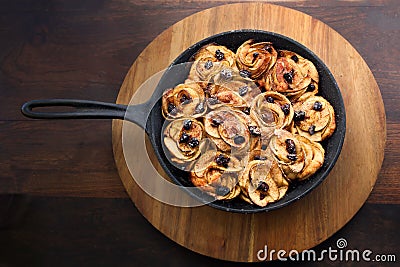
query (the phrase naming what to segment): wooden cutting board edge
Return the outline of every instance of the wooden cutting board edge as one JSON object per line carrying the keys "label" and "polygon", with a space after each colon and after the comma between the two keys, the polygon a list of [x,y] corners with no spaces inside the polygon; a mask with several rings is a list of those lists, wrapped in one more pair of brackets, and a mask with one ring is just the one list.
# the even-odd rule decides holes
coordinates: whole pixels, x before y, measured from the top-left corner
{"label": "wooden cutting board edge", "polygon": [[[121,87],[117,102],[127,104],[132,94],[148,77],[167,66],[181,52],[192,44],[212,34],[232,29],[255,28],[277,32],[290,37],[304,44],[317,54],[328,66],[334,75],[342,91],[347,113],[347,132],[342,154],[328,178],[315,190],[303,199],[283,209],[270,213],[249,215],[229,214],[206,207],[192,209],[172,207],[159,203],[147,195],[136,185],[127,168],[123,154],[121,141],[122,137],[122,122],[113,120],[113,146],[115,159],[121,179],[130,197],[146,219],[165,235],[179,244],[204,255],[232,261],[257,261],[255,254],[267,242],[274,248],[287,250],[293,248],[300,250],[311,248],[327,239],[347,223],[361,207],[366,200],[374,185],[383,160],[386,137],[386,121],[383,103],[378,86],[366,63],[355,49],[335,31],[323,23],[301,12],[279,6],[261,3],[240,3],[221,6],[205,10],[188,17],[170,27],[158,36],[139,56],[129,71]],[[294,31],[278,22],[287,16],[291,17],[291,24],[298,24],[307,29],[302,32],[313,32],[312,36],[303,37],[298,35],[300,31]],[[342,189],[347,201],[340,205],[326,200],[327,195],[338,194]],[[280,229],[285,221],[292,221],[301,230],[309,230],[298,234],[286,229]],[[356,148],[357,137],[363,138],[362,143],[373,142],[366,153],[360,153]],[[235,14],[236,20],[228,21],[223,26],[217,23],[216,15],[224,17]],[[329,51],[336,46],[342,47],[344,63],[338,63],[337,54]],[[246,14],[269,14],[265,20],[260,21],[257,17],[244,21]],[[357,183],[348,178],[355,173],[358,169],[363,179]],[[323,46],[313,45],[319,33],[326,42]],[[194,218],[202,219],[200,229],[194,230],[196,225]],[[286,235],[292,244],[278,241]],[[349,79],[346,75],[357,70],[357,76]],[[214,231],[203,231],[207,226],[214,227]],[[221,223],[225,227],[215,227],[214,221]],[[360,87],[365,88],[362,94],[355,89]],[[179,232],[176,226],[170,221],[179,222]],[[350,158],[358,158],[362,162],[353,162]],[[241,229],[247,224],[252,226],[246,229]],[[315,211],[315,201],[320,207]],[[342,175],[348,170],[352,174]],[[263,229],[264,223],[268,225],[267,229]],[[363,135],[357,136],[360,130]],[[176,216],[174,220],[167,218]],[[234,235],[235,231],[242,233]]]}

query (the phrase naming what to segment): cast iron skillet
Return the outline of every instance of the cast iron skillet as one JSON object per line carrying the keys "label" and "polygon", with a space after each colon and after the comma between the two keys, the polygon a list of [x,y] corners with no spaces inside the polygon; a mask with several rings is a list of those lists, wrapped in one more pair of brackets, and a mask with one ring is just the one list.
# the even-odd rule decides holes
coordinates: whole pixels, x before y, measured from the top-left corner
{"label": "cast iron skillet", "polygon": [[[273,210],[287,205],[304,196],[322,182],[333,167],[340,153],[344,139],[346,127],[345,110],[341,93],[333,76],[324,63],[312,52],[308,48],[289,38],[275,33],[257,30],[248,30],[244,29],[221,33],[204,39],[190,47],[177,57],[164,74],[150,99],[145,103],[129,107],[125,105],[83,100],[56,99],[44,100],[33,100],[26,103],[22,106],[22,112],[26,117],[41,119],[84,119],[101,118],[124,119],[132,122],[143,128],[148,135],[157,157],[165,172],[176,184],[184,186],[193,186],[188,179],[188,173],[177,168],[171,164],[164,154],[162,146],[162,128],[164,121],[161,111],[161,97],[164,90],[177,85],[177,81],[183,82],[187,76],[189,71],[188,67],[182,67],[178,72],[171,66],[177,66],[181,63],[189,62],[194,54],[204,45],[214,42],[225,46],[234,51],[244,42],[249,39],[272,42],[276,49],[291,50],[312,61],[316,67],[320,76],[319,89],[319,94],[328,100],[332,105],[335,111],[337,127],[333,135],[322,143],[326,151],[324,164],[314,175],[305,181],[292,183],[286,195],[280,200],[263,207],[252,205],[238,199],[230,201],[215,201],[207,204],[221,210],[243,213],[252,213]],[[38,107],[53,107],[55,106],[65,106],[77,108],[73,111],[63,112],[33,111]],[[201,201],[209,201],[210,197],[198,190],[187,192]]]}

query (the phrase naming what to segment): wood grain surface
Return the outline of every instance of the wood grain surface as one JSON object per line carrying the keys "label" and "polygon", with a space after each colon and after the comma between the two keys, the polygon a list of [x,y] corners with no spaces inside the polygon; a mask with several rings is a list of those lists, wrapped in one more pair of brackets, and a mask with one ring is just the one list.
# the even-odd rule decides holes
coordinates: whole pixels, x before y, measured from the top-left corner
{"label": "wood grain surface", "polygon": [[[293,249],[299,251],[314,247],[332,235],[351,219],[368,197],[377,178],[383,159],[386,136],[386,125],[384,108],[379,89],[370,70],[362,58],[350,44],[340,35],[323,23],[303,13],[280,6],[260,3],[243,3],[212,8],[193,15],[171,26],[146,47],[136,60],[122,84],[117,103],[128,104],[137,88],[152,75],[165,68],[185,49],[200,40],[217,33],[237,29],[260,29],[279,33],[294,39],[308,47],[321,58],[332,72],[341,90],[346,109],[347,127],[345,142],[339,159],[331,173],[322,185],[305,198],[287,207],[272,212],[253,214],[233,214],[207,207],[189,208],[174,207],[160,202],[143,192],[134,180],[126,164],[123,149],[134,149],[131,145],[127,148],[122,146],[122,121],[114,121],[113,128],[114,153],[119,173],[128,193],[139,210],[157,229],[176,242],[196,252],[219,259],[244,262],[258,261],[256,252],[265,245],[267,239],[269,249],[289,251]],[[145,163],[146,157],[140,157],[133,168],[140,169]],[[140,136],[130,136],[129,138],[140,140]],[[281,227],[290,221],[291,227]],[[359,149],[359,143],[363,144],[362,150]],[[154,154],[149,157],[156,161]]]}
{"label": "wood grain surface", "polygon": [[[249,266],[211,259],[192,252],[171,241],[149,224],[131,202],[122,184],[115,166],[112,148],[111,120],[88,121],[37,121],[24,118],[18,109],[27,100],[41,98],[78,98],[115,102],[124,78],[132,64],[145,47],[170,26],[190,15],[208,8],[240,1],[214,0],[210,1],[146,0],[0,0],[0,229],[0,266],[161,266]],[[304,12],[325,23],[349,41],[367,63],[379,86],[385,105],[387,124],[387,142],[384,161],[376,183],[366,203],[351,221],[338,232],[315,248],[320,250],[335,246],[337,238],[346,238],[350,248],[370,249],[375,253],[393,253],[399,256],[400,236],[396,234],[399,226],[400,183],[398,177],[400,170],[399,159],[400,139],[400,98],[398,93],[400,52],[398,45],[400,41],[400,7],[397,0],[334,1],[315,0],[311,1],[269,1]],[[367,263],[332,262],[324,260],[323,266],[377,266]],[[319,266],[319,263],[303,263],[275,262],[267,264],[273,266]],[[384,266],[396,266],[386,262]],[[261,263],[250,266],[265,266]]]}
{"label": "wood grain surface", "polygon": [[[184,2],[172,1],[134,1],[128,4],[118,0],[108,2],[100,1],[38,1],[21,0],[17,1],[1,1],[1,18],[0,31],[2,35],[0,85],[3,93],[0,99],[0,119],[5,135],[12,131],[24,144],[4,142],[4,158],[21,159],[21,151],[35,151],[38,146],[24,137],[29,136],[35,141],[44,134],[48,134],[48,138],[56,138],[50,133],[42,133],[41,128],[31,131],[40,122],[43,128],[56,130],[59,134],[70,127],[80,127],[87,122],[73,121],[59,123],[30,121],[20,115],[19,107],[27,100],[41,98],[81,98],[115,102],[124,78],[135,59],[150,42],[168,27],[189,15],[207,8],[228,3],[224,1],[190,1]],[[400,141],[398,134],[400,127],[397,122],[400,117],[398,86],[400,80],[398,64],[400,57],[397,45],[400,41],[397,16],[399,9],[396,0],[372,1],[281,1],[276,3],[305,12],[326,23],[343,36],[357,49],[370,67],[379,85],[386,108],[388,131],[388,145],[385,149],[385,160],[376,185],[368,201],[372,203],[400,203],[400,186],[396,175],[400,172],[400,165],[391,163],[399,161],[397,145]],[[59,183],[46,183],[30,175],[21,179],[3,180],[4,185],[12,183],[15,193],[85,197],[102,197],[106,191],[108,197],[127,197],[114,166],[109,171],[93,176],[82,169],[79,179],[65,171]],[[102,138],[94,132],[86,131],[89,142],[83,139],[79,130],[72,136],[66,135],[72,142],[62,150],[69,154],[69,148],[75,149],[79,146],[91,151],[101,144],[111,144],[110,122],[97,121],[92,123],[91,128],[100,128]],[[14,164],[12,172],[9,165],[4,164],[5,177],[14,177],[16,173],[24,173],[26,169],[37,170],[40,159],[35,158],[24,165]],[[57,161],[57,166],[48,170],[66,169],[80,163],[80,159],[70,156],[70,161],[58,160],[50,150],[45,148],[44,160]],[[87,153],[86,158],[91,162],[109,166],[112,161],[109,156],[101,153]],[[103,190],[95,190],[92,185],[103,186]],[[94,137],[98,142],[89,140]],[[105,22],[104,17],[111,18]]]}

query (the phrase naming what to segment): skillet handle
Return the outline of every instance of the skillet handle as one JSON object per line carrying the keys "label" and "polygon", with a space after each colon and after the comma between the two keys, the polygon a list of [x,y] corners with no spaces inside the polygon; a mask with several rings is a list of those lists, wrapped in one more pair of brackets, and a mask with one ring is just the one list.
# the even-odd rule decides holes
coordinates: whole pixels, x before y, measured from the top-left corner
{"label": "skillet handle", "polygon": [[[32,100],[27,102],[22,105],[21,110],[22,114],[27,117],[37,119],[120,119],[124,120],[125,119],[132,122],[145,129],[146,125],[148,110],[147,112],[148,103],[145,103],[133,106],[129,106],[129,117],[126,113],[128,106],[119,104],[101,102],[97,101],[69,99],[43,99],[41,100]],[[36,108],[42,108],[44,107],[71,107],[75,109],[68,111],[45,111],[33,110]]]}
{"label": "skillet handle", "polygon": [[[20,111],[27,117],[37,119],[107,119],[111,118],[116,119],[123,119],[124,117],[127,106],[95,101],[84,100],[68,99],[43,99],[41,100],[32,100],[23,104]],[[76,110],[66,111],[34,111],[33,108],[42,108],[45,107],[72,107]]]}

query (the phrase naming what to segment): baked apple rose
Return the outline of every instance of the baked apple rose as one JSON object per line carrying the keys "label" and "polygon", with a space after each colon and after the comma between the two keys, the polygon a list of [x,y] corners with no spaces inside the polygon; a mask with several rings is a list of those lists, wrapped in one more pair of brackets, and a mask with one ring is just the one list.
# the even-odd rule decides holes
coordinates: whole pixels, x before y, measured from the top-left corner
{"label": "baked apple rose", "polygon": [[242,199],[249,203],[254,203],[259,206],[265,206],[270,203],[275,202],[283,197],[288,189],[289,183],[283,176],[281,171],[276,161],[270,160],[254,160],[249,162],[239,179],[239,184],[242,190]]}
{"label": "baked apple rose", "polygon": [[335,118],[334,109],[328,101],[322,97],[318,96],[314,96],[306,99],[302,102],[295,103],[294,106],[296,116],[293,125],[292,131],[313,141],[319,142],[324,140],[332,135],[336,127],[336,122]]}
{"label": "baked apple rose", "polygon": [[275,133],[270,142],[270,148],[285,177],[290,180],[302,180],[306,179],[316,172],[323,164],[325,151],[319,143],[311,141],[307,138],[293,134],[285,130],[275,130]]}
{"label": "baked apple rose", "polygon": [[277,57],[277,51],[273,48],[272,43],[268,42],[259,42],[257,43],[253,40],[248,40],[241,45],[237,50],[236,55],[236,59],[237,65],[243,76],[253,79],[256,79],[271,69],[271,67],[275,64]]}
{"label": "baked apple rose", "polygon": [[192,184],[216,199],[225,201],[237,198],[261,207],[280,200],[287,192],[291,183],[308,179],[324,165],[325,151],[320,142],[328,138],[334,133],[336,126],[334,109],[326,99],[317,95],[319,90],[319,78],[317,69],[311,61],[292,51],[284,50],[276,50],[270,42],[247,40],[234,53],[225,46],[213,43],[204,46],[195,55],[185,83],[166,90],[162,97],[162,112],[167,124],[164,131],[164,144],[166,154],[177,167],[189,171],[189,180]]}
{"label": "baked apple rose", "polygon": [[194,61],[189,73],[187,81],[195,81],[208,82],[225,67],[232,68],[236,68],[235,59],[235,54],[230,50],[224,46],[214,44],[210,44],[201,48],[193,57]]}
{"label": "baked apple rose", "polygon": [[205,132],[206,132],[208,136],[216,145],[221,151],[231,151],[232,147],[236,150],[248,149],[250,145],[250,140],[251,134],[249,128],[249,126],[257,127],[257,125],[252,121],[250,117],[243,113],[239,111],[226,108],[220,108],[209,113],[205,116],[204,121]]}
{"label": "baked apple rose", "polygon": [[305,154],[305,164],[301,172],[297,174],[297,179],[300,180],[304,180],[308,178],[318,170],[322,165],[324,161],[325,150],[324,149],[321,144],[318,143],[310,140],[307,138],[301,136],[297,136],[298,139],[301,143],[303,150]]}
{"label": "baked apple rose", "polygon": [[308,91],[309,92],[315,94],[318,92],[318,87],[319,77],[318,72],[312,62],[291,51],[281,50],[274,66],[268,74],[264,78],[266,86],[273,90],[283,94],[292,99],[296,99]]}
{"label": "baked apple rose", "polygon": [[217,74],[213,78],[213,83],[209,83],[206,87],[205,92],[208,98],[207,104],[210,109],[214,109],[223,106],[228,106],[235,109],[239,109],[243,110],[249,109],[252,102],[255,97],[261,92],[257,85],[251,80],[247,78],[242,77],[237,70],[225,67]]}
{"label": "baked apple rose", "polygon": [[163,93],[162,100],[162,113],[165,119],[175,119],[183,117],[198,117],[202,115],[206,112],[207,107],[205,103],[205,95],[203,90],[198,83],[190,82],[192,83],[180,84],[172,88],[167,90]]}
{"label": "baked apple rose", "polygon": [[202,154],[200,157],[195,163],[190,177],[193,185],[200,187],[218,200],[226,200],[236,198],[240,193],[240,188],[238,184],[238,176],[242,168],[240,161],[234,156],[219,152],[215,150],[209,150]]}
{"label": "baked apple rose", "polygon": [[285,130],[275,130],[274,134],[270,142],[270,148],[274,156],[285,176],[287,178],[291,180],[296,179],[297,175],[303,170],[305,162],[305,156],[302,145],[295,135]]}
{"label": "baked apple rose", "polygon": [[223,85],[213,84],[212,84],[208,86],[208,91],[210,95],[207,100],[207,104],[210,109],[215,109],[224,106],[234,108],[238,108],[238,109],[247,107],[248,103],[239,93],[232,89]]}
{"label": "baked apple rose", "polygon": [[294,113],[294,111],[290,101],[283,95],[279,93],[271,91],[268,91],[257,96],[252,103],[252,107],[250,113],[252,118],[259,123],[262,127],[273,127],[279,129],[285,128],[291,124]]}
{"label": "baked apple rose", "polygon": [[164,132],[164,144],[168,152],[169,152],[171,161],[178,164],[184,164],[192,161],[196,159],[200,156],[200,143],[203,139],[204,135],[204,127],[201,122],[191,118],[185,118],[181,119],[178,119],[171,122],[165,127]]}

